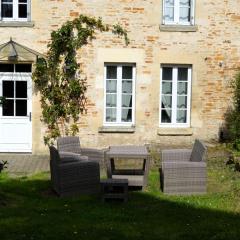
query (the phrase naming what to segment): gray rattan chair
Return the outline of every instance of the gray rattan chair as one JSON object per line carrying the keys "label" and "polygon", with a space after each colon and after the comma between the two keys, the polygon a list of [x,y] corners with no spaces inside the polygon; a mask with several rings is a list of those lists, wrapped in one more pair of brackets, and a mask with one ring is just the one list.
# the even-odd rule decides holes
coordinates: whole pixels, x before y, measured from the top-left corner
{"label": "gray rattan chair", "polygon": [[100,189],[100,173],[99,164],[95,161],[89,161],[88,157],[77,154],[71,154],[65,153],[60,156],[58,150],[54,146],[50,146],[50,166],[51,178],[52,186],[56,193],[61,196],[70,196],[80,194],[94,194],[99,193]]}
{"label": "gray rattan chair", "polygon": [[181,195],[190,194],[201,194],[206,193],[206,157],[207,149],[203,143],[199,140],[196,140],[192,150],[186,149],[162,150],[162,167],[160,170],[162,187],[164,193],[171,194],[183,194]]}
{"label": "gray rattan chair", "polygon": [[60,156],[64,154],[72,153],[79,154],[86,156],[88,156],[89,161],[93,161],[103,164],[104,158],[104,152],[105,151],[91,148],[83,148],[80,146],[80,142],[79,137],[69,136],[65,137],[59,137],[57,140],[57,146]]}

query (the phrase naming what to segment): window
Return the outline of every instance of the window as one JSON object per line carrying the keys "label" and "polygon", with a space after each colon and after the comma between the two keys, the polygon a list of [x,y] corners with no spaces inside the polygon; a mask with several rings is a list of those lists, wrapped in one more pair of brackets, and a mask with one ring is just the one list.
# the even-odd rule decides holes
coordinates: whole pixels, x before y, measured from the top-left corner
{"label": "window", "polygon": [[3,80],[2,83],[2,87],[3,97],[5,97],[5,101],[3,102],[2,111],[2,116],[27,116],[27,81],[15,81]]}
{"label": "window", "polygon": [[30,64],[12,64],[4,63],[0,63],[0,72],[11,72],[20,73],[18,72],[27,73],[31,73],[32,71],[32,65]]}
{"label": "window", "polygon": [[135,97],[135,66],[131,64],[106,64],[105,67],[105,99],[104,103],[105,107],[104,112],[104,126],[130,126],[134,123],[134,119]]}
{"label": "window", "polygon": [[163,24],[172,24],[189,25],[193,25],[194,23],[194,0],[163,0]]}
{"label": "window", "polygon": [[161,71],[161,81],[160,88],[161,86],[160,97],[160,127],[190,127],[190,107],[191,85],[191,67],[183,65],[184,66],[162,66]]}
{"label": "window", "polygon": [[12,75],[9,79],[4,79],[4,75],[2,75],[3,80],[2,81],[2,87],[0,83],[0,85],[2,89],[0,91],[5,99],[2,106],[2,116],[19,116],[17,117],[27,116],[27,99],[28,101],[27,93],[28,89],[27,82],[22,74],[29,73],[31,72],[32,65],[30,64],[7,64],[2,63],[4,64],[0,64],[0,73],[9,73],[11,72],[16,75]]}
{"label": "window", "polygon": [[30,16],[30,0],[0,0],[1,6],[0,13],[1,11],[1,19],[4,21],[25,21],[29,20]]}

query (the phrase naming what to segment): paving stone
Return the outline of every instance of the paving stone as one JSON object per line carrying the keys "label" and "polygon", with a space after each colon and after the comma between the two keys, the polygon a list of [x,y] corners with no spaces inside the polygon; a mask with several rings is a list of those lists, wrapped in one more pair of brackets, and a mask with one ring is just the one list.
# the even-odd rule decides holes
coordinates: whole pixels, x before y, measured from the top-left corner
{"label": "paving stone", "polygon": [[49,167],[49,156],[45,155],[41,155],[21,154],[0,154],[0,161],[6,161],[8,162],[6,172],[7,172],[11,175],[30,175],[36,173],[43,172],[47,172],[50,170]]}

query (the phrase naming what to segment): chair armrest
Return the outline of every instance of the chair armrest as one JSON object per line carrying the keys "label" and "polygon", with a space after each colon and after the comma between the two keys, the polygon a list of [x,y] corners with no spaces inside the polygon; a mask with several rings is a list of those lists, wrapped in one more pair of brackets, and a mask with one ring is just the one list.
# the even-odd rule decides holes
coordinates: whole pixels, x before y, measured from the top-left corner
{"label": "chair armrest", "polygon": [[169,162],[186,161],[186,162],[190,160],[191,155],[192,151],[191,149],[175,149],[173,150],[162,150],[161,157],[162,162]]}
{"label": "chair armrest", "polygon": [[191,169],[189,168],[193,169],[206,168],[207,165],[206,162],[200,161],[202,162],[190,162],[182,161],[184,162],[176,161],[171,161],[169,162],[162,162],[162,167],[163,171],[167,169],[173,170],[176,169]]}
{"label": "chair armrest", "polygon": [[81,161],[88,161],[88,157],[80,154],[70,152],[66,152],[62,151],[63,152],[59,152],[60,159],[62,163],[72,162]]}
{"label": "chair armrest", "polygon": [[95,161],[99,162],[104,160],[104,151],[102,150],[91,148],[81,148],[81,150],[82,154],[88,156],[89,160],[91,161]]}
{"label": "chair armrest", "polygon": [[61,163],[57,165],[57,169],[60,171],[79,171],[77,170],[82,169],[97,168],[95,167],[99,168],[99,164],[97,162],[89,161],[77,161],[75,162],[67,162]]}
{"label": "chair armrest", "polygon": [[59,176],[59,180],[64,184],[68,182],[76,182],[82,181],[83,176],[85,180],[88,179],[99,179],[100,182],[100,168],[98,163],[97,162],[87,161],[80,161],[78,162],[73,162],[58,164],[56,168],[57,174]]}

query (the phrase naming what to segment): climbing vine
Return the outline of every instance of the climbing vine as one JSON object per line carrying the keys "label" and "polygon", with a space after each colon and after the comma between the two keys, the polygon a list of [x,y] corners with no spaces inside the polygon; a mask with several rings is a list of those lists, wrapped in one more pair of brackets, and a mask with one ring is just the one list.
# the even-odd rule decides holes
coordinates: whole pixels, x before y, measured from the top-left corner
{"label": "climbing vine", "polygon": [[42,111],[42,121],[46,124],[47,128],[44,138],[44,143],[48,145],[53,143],[53,142],[58,136],[75,135],[79,130],[77,123],[81,114],[86,112],[86,98],[85,94],[87,89],[86,79],[81,77],[80,65],[77,63],[76,54],[77,50],[86,45],[95,38],[97,32],[111,32],[114,34],[124,38],[126,46],[129,44],[127,33],[119,24],[113,25],[104,24],[100,18],[96,19],[96,18],[81,15],[72,21],[69,21],[63,24],[61,28],[51,33],[51,40],[48,46],[48,50],[46,58],[39,58],[36,63],[35,70],[33,74],[33,82],[34,80],[36,90],[40,92],[40,99]]}
{"label": "climbing vine", "polygon": [[5,100],[5,97],[1,96],[0,97],[0,105],[2,105]]}

